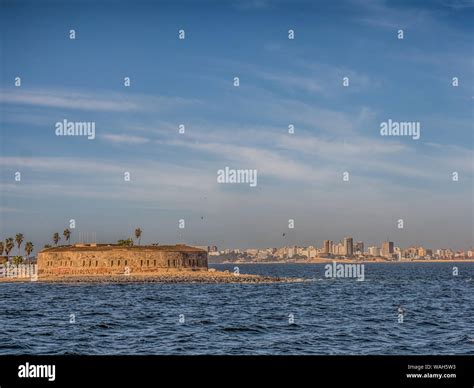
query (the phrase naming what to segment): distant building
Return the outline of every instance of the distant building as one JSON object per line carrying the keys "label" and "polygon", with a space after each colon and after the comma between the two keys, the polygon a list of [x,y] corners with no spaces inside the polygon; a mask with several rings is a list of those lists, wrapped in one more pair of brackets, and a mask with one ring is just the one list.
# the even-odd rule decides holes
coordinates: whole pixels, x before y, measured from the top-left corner
{"label": "distant building", "polygon": [[368,254],[371,256],[377,257],[380,256],[380,248],[375,246],[371,246],[373,247],[368,247]]}
{"label": "distant building", "polygon": [[280,248],[276,249],[276,250],[275,254],[278,258],[283,259],[286,257],[287,252],[285,247]]}
{"label": "distant building", "polygon": [[449,249],[438,249],[436,252],[438,257],[441,259],[451,259],[454,255],[453,251]]}
{"label": "distant building", "polygon": [[328,240],[324,240],[323,247],[323,252],[324,254],[328,254],[331,253],[332,249],[332,241]]}
{"label": "distant building", "polygon": [[313,258],[317,256],[317,252],[318,252],[316,247],[312,246],[309,246],[307,251],[308,253],[308,258]]}
{"label": "distant building", "polygon": [[296,247],[288,247],[287,252],[287,256],[288,258],[292,258],[296,253]]}
{"label": "distant building", "polygon": [[332,247],[332,252],[334,255],[338,255],[340,256],[345,255],[345,248],[343,243],[339,242],[338,244],[333,244]]}
{"label": "distant building", "polygon": [[385,241],[382,243],[381,254],[382,256],[388,258],[392,257],[392,255],[394,252],[394,243],[390,241]]}
{"label": "distant building", "polygon": [[351,237],[347,237],[345,238],[344,239],[344,255],[349,256],[353,256],[353,238]]}
{"label": "distant building", "polygon": [[210,252],[210,247],[208,246],[193,246],[198,249],[205,250],[206,252]]}
{"label": "distant building", "polygon": [[364,243],[362,241],[358,241],[354,246],[354,250],[356,254],[363,254],[364,252]]}
{"label": "distant building", "polygon": [[394,253],[398,259],[398,260],[402,260],[403,256],[403,252],[401,248],[399,247],[395,247],[394,249]]}

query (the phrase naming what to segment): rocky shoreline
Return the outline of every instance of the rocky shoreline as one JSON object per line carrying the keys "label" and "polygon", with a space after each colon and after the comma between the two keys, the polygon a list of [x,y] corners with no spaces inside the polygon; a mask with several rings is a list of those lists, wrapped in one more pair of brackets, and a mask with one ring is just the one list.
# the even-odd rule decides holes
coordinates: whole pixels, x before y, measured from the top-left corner
{"label": "rocky shoreline", "polygon": [[[188,283],[212,283],[216,284],[229,283],[254,284],[259,283],[278,283],[301,282],[303,279],[289,278],[284,278],[267,276],[244,274],[240,274],[236,275],[231,272],[213,271],[203,272],[168,272],[160,273],[120,275],[71,275],[43,276],[39,277],[35,282],[48,283],[163,283],[167,284]],[[32,281],[27,278],[25,279],[10,279],[13,281]]]}

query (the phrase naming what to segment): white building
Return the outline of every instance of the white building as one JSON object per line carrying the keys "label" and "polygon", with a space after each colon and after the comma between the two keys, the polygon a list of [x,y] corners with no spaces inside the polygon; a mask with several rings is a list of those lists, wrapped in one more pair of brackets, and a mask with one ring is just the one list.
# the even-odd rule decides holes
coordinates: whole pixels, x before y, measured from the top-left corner
{"label": "white building", "polygon": [[379,247],[373,246],[372,247],[368,247],[368,254],[371,256],[380,256],[380,254],[381,252]]}

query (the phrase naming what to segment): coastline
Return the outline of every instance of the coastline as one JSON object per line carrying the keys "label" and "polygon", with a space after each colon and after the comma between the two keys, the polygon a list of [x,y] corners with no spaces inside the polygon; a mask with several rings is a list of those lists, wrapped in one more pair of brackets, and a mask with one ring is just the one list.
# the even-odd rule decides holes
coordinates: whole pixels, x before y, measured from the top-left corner
{"label": "coastline", "polygon": [[[285,283],[297,283],[306,281],[309,279],[300,278],[278,277],[250,274],[235,274],[229,270],[223,271],[213,269],[209,271],[198,271],[188,272],[184,271],[170,272],[166,271],[162,272],[143,273],[139,273],[127,275],[122,274],[108,275],[101,274],[91,275],[44,275],[37,278],[24,277],[20,278],[14,277],[8,277],[0,278],[0,283],[25,283],[29,282],[36,283],[146,283],[180,284],[194,284],[198,283],[215,284],[252,284]],[[232,265],[237,266],[241,264],[325,264],[333,262],[355,264],[379,264],[383,263],[392,264],[417,263],[451,263],[456,264],[468,262],[474,264],[474,259],[462,260],[423,260],[401,261],[388,261],[380,260],[368,261],[323,259],[319,259],[308,262],[258,262],[236,263],[209,263],[212,265]]]}
{"label": "coastline", "polygon": [[305,279],[302,279],[245,274],[234,275],[236,274],[227,271],[185,272],[171,272],[140,273],[127,275],[70,275],[40,276],[36,281],[29,278],[1,278],[0,282],[6,283],[11,282],[57,283],[147,283],[182,284],[192,283],[225,284],[235,283],[246,284],[279,283],[301,282]]}
{"label": "coastline", "polygon": [[322,264],[336,262],[346,263],[363,264],[379,264],[383,263],[390,264],[418,263],[474,263],[474,259],[467,259],[453,260],[449,259],[429,260],[425,259],[419,260],[405,260],[399,261],[377,260],[364,260],[342,259],[332,258],[334,259],[319,259],[308,261],[271,261],[259,262],[255,261],[243,262],[223,262],[219,263],[213,262],[209,262],[210,265],[228,265],[251,264]]}

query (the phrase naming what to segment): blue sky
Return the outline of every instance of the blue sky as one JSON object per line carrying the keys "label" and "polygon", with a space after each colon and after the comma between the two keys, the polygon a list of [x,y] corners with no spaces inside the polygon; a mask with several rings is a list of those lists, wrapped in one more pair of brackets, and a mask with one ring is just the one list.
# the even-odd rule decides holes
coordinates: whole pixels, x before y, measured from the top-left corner
{"label": "blue sky", "polygon": [[[383,1],[305,2],[301,1],[249,1],[200,2],[88,1],[2,1],[0,15],[1,51],[0,239],[21,232],[41,248],[54,232],[66,228],[70,219],[77,220],[73,238],[81,232],[96,232],[98,241],[111,241],[128,236],[137,225],[144,229],[143,242],[210,244],[229,247],[252,247],[318,244],[325,239],[339,240],[348,235],[376,246],[388,236],[398,245],[422,244],[431,248],[447,247],[465,249],[473,244],[473,121],[472,112],[473,58],[472,19],[474,10],[472,1],[393,2]],[[379,136],[380,123],[389,119],[421,122],[421,139]],[[258,186],[217,184],[216,172],[223,167],[258,169]],[[96,122],[96,139],[55,136],[55,123],[63,120]],[[131,172],[131,182],[123,182],[123,171]],[[131,77],[131,88],[122,86],[125,76]],[[13,181],[15,171],[22,172],[22,182]],[[350,87],[342,87],[342,77],[350,77]],[[178,230],[178,219],[186,220],[186,229]],[[342,182],[343,171],[350,172],[350,182]],[[180,28],[186,31],[186,40],[177,39]],[[295,219],[295,229],[287,230],[289,218]],[[178,124],[186,125],[186,134],[178,134]],[[76,40],[69,40],[69,29],[76,30]],[[288,29],[295,30],[295,40],[288,40]],[[290,123],[297,128],[292,136],[286,130]],[[459,172],[459,182],[452,182],[452,171]],[[404,230],[397,229],[397,219],[404,219]],[[23,80],[20,88],[13,85],[17,75]],[[397,39],[397,30],[404,29],[405,39]],[[233,87],[233,77],[240,77],[240,87]],[[452,87],[452,77],[459,77],[459,87]]]}

